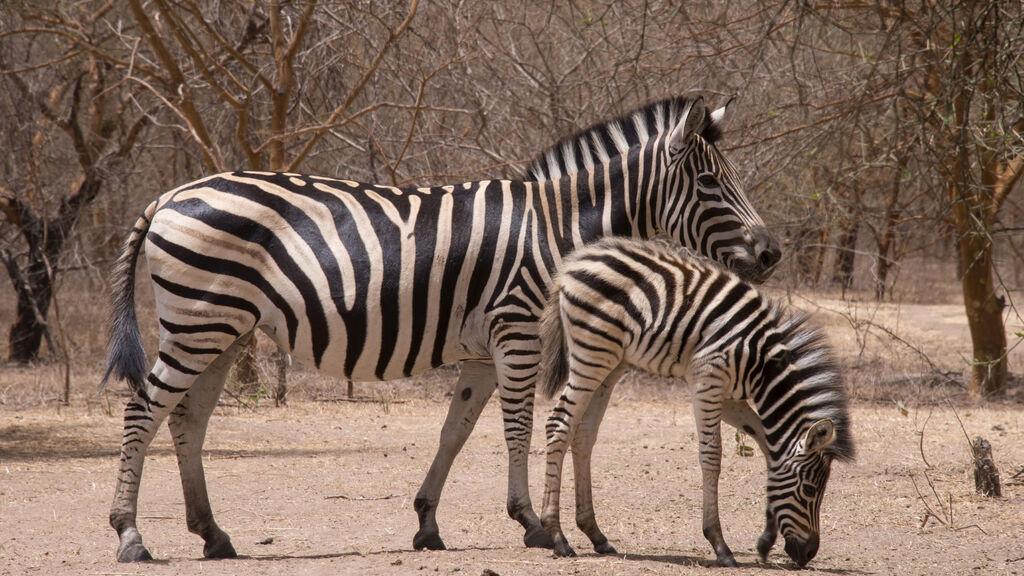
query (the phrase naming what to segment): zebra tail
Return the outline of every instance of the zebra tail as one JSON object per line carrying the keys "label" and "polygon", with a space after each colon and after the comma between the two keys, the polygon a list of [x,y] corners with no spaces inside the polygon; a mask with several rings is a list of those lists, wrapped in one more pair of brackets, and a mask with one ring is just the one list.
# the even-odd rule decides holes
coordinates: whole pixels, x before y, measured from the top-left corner
{"label": "zebra tail", "polygon": [[567,383],[569,371],[566,355],[566,345],[561,318],[559,302],[560,298],[560,283],[556,281],[551,290],[548,302],[542,314],[540,325],[541,357],[541,366],[539,377],[541,390],[545,396],[551,398]]}
{"label": "zebra tail", "polygon": [[113,269],[112,304],[110,319],[109,355],[107,368],[99,387],[99,393],[103,390],[109,378],[113,375],[118,379],[127,380],[131,391],[137,394],[143,389],[148,363],[138,325],[135,307],[135,270],[139,254],[157,207],[157,201],[153,201],[136,222]]}

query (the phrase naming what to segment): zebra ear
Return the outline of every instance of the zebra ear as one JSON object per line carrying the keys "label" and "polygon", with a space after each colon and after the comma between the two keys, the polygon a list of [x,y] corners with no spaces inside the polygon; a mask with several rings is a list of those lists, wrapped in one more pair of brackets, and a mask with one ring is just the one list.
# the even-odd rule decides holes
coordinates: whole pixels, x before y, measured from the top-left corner
{"label": "zebra ear", "polygon": [[709,116],[710,124],[711,127],[719,128],[721,127],[721,123],[725,115],[727,105],[717,109],[711,112]]}
{"label": "zebra ear", "polygon": [[698,97],[692,103],[672,132],[669,141],[668,151],[671,155],[675,155],[684,150],[691,140],[699,131],[705,119],[705,108],[702,97]]}
{"label": "zebra ear", "polygon": [[713,111],[708,114],[708,122],[703,128],[701,134],[707,140],[712,143],[716,143],[721,139],[723,132],[723,120],[725,116],[727,108],[734,98],[730,98],[723,106]]}
{"label": "zebra ear", "polygon": [[803,451],[805,454],[819,452],[831,445],[835,439],[835,428],[831,419],[823,419],[814,423],[808,430],[804,438],[803,445]]}

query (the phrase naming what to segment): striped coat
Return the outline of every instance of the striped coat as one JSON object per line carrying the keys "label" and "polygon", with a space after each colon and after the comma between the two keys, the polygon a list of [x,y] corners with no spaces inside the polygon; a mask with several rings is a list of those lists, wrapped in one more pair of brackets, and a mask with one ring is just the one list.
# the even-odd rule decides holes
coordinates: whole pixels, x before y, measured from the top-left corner
{"label": "striped coat", "polygon": [[766,458],[768,471],[766,528],[758,542],[758,550],[765,558],[780,530],[786,541],[786,552],[802,567],[816,554],[819,543],[819,511],[832,461],[853,458],[853,447],[847,403],[838,370],[820,332],[806,324],[806,316],[791,314],[735,275],[699,257],[685,255],[663,243],[609,238],[574,252],[561,267],[542,319],[543,368],[540,378],[546,395],[561,394],[547,421],[547,470],[542,522],[555,541],[556,555],[575,555],[560,528],[559,501],[562,462],[569,445],[573,446],[577,494],[577,522],[600,553],[615,552],[595,521],[590,489],[590,455],[610,394],[624,369],[631,366],[658,375],[684,378],[693,386],[703,484],[703,530],[721,565],[735,566],[735,560],[724,539],[719,519],[717,489],[721,457],[720,423],[724,420],[754,436]]}
{"label": "striped coat", "polygon": [[[149,558],[136,526],[137,496],[146,446],[165,417],[176,439],[189,528],[203,537],[207,557],[235,555],[228,535],[216,525],[209,505],[200,456],[206,425],[234,356],[252,331],[260,328],[296,360],[330,374],[352,380],[381,380],[416,374],[447,363],[462,362],[462,371],[434,460],[414,503],[420,524],[413,547],[443,549],[435,514],[447,473],[491,394],[499,390],[510,458],[508,512],[524,526],[527,545],[551,546],[529,499],[527,469],[539,348],[536,328],[554,268],[575,248],[605,236],[670,236],[757,280],[768,276],[779,257],[778,246],[744,196],[734,172],[714,144],[723,111],[707,112],[701,100],[677,98],[648,105],[622,118],[599,124],[554,146],[530,169],[534,179],[472,182],[427,188],[395,187],[291,173],[240,172],[215,175],[168,191],[148,206],[129,237],[116,271],[109,374],[127,379],[136,397],[125,409],[125,430],[111,522],[121,539],[117,558],[126,561]],[[160,329],[159,356],[149,369],[134,313],[134,268],[144,248],[155,293]]]}

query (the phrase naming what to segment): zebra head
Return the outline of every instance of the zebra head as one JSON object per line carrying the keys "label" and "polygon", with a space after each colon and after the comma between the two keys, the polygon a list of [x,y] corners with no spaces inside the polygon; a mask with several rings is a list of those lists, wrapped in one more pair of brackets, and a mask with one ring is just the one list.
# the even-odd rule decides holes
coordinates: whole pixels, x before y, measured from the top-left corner
{"label": "zebra head", "polygon": [[820,509],[834,456],[829,450],[836,437],[834,423],[828,419],[815,421],[794,445],[788,457],[779,465],[769,469],[767,494],[769,510],[785,540],[785,551],[802,568],[817,554],[820,539],[819,518]]}
{"label": "zebra head", "polygon": [[840,372],[833,353],[821,330],[807,324],[808,315],[787,313],[774,303],[766,322],[775,326],[765,332],[760,348],[765,356],[750,361],[760,364],[761,368],[748,371],[754,404],[762,423],[767,463],[767,528],[758,543],[758,550],[764,558],[774,542],[776,533],[781,533],[785,540],[785,551],[801,568],[817,554],[820,538],[819,515],[833,460],[849,461],[854,458],[855,451],[846,396]]}
{"label": "zebra head", "polygon": [[702,98],[686,101],[684,110],[664,142],[665,170],[661,179],[660,202],[655,198],[658,226],[682,244],[722,263],[745,279],[760,283],[771,275],[781,256],[779,244],[746,198],[735,171],[716,146],[726,106],[709,113],[705,108]]}

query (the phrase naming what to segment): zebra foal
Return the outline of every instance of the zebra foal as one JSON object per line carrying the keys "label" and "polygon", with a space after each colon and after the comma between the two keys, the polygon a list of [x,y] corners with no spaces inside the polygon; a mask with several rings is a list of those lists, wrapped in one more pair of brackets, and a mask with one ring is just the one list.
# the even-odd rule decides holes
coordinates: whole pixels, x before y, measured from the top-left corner
{"label": "zebra foal", "polygon": [[[489,398],[498,390],[509,456],[507,511],[525,530],[526,545],[552,547],[529,498],[527,466],[532,429],[535,384],[540,355],[538,327],[551,276],[564,254],[604,236],[668,236],[756,280],[769,276],[780,255],[778,245],[746,198],[733,170],[715,145],[725,109],[707,110],[700,97],[658,101],[569,137],[540,156],[524,180],[470,182],[432,187],[397,187],[303,174],[246,171],[213,175],[166,192],[148,206],[130,234],[115,271],[109,375],[126,379],[134,395],[125,408],[121,457],[109,522],[119,536],[117,559],[127,562],[150,559],[136,521],[145,450],[165,418],[175,440],[189,530],[203,537],[206,557],[234,557],[230,536],[215,523],[207,492],[201,456],[207,425],[235,355],[256,328],[262,330],[298,362],[346,380],[377,381],[414,375],[451,362],[463,363],[435,457],[413,502],[420,525],[412,543],[415,548],[444,549],[435,515],[447,475]],[[134,311],[135,263],[144,250],[160,323],[159,354],[149,368]]]}
{"label": "zebra foal", "polygon": [[562,465],[570,443],[573,453],[576,493],[576,521],[600,554],[616,552],[596,523],[591,494],[590,456],[612,389],[629,365],[657,375],[684,378],[693,385],[703,484],[703,531],[722,566],[737,566],[719,523],[717,490],[721,458],[720,422],[724,421],[753,435],[766,458],[768,468],[766,526],[756,545],[763,561],[781,530],[788,555],[802,567],[815,556],[819,545],[819,512],[832,461],[852,459],[854,451],[846,399],[838,370],[821,332],[807,325],[805,315],[788,313],[745,281],[700,258],[683,256],[663,243],[608,238],[569,254],[557,275],[541,323],[542,354],[541,385],[547,396],[562,392],[547,421],[547,464],[542,523],[555,542],[556,556],[575,556],[560,527],[559,506]]}

